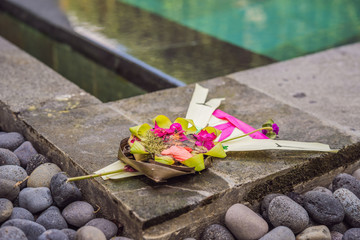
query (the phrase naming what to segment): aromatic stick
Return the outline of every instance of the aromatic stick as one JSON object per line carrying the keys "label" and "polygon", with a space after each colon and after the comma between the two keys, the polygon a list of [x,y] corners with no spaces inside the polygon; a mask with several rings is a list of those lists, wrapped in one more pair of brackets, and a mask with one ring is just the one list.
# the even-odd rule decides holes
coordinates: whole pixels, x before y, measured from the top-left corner
{"label": "aromatic stick", "polygon": [[67,181],[68,182],[80,180],[93,178],[98,177],[99,177],[103,176],[117,173],[122,172],[125,170],[123,169],[119,169],[117,170],[111,171],[102,173],[86,175],[77,177],[68,178]]}
{"label": "aromatic stick", "polygon": [[244,137],[248,136],[256,132],[264,130],[272,131],[274,129],[271,127],[262,127],[264,128],[260,128],[246,134],[240,136],[225,140],[221,141],[221,143],[229,142],[230,141]]}

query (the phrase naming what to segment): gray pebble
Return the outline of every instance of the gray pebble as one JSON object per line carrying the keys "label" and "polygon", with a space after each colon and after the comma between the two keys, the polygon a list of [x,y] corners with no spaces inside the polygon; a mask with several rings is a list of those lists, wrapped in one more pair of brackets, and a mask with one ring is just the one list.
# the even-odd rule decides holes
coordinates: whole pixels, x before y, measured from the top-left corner
{"label": "gray pebble", "polygon": [[349,227],[347,223],[343,221],[343,222],[330,226],[330,231],[334,231],[339,232],[343,234],[349,229]]}
{"label": "gray pebble", "polygon": [[24,232],[28,239],[29,240],[37,240],[37,239],[42,233],[46,231],[46,229],[42,226],[41,225],[29,220],[21,219],[13,219],[5,222],[2,226],[2,227],[7,226],[12,226],[16,227],[20,229]]}
{"label": "gray pebble", "polygon": [[22,230],[16,227],[12,226],[6,226],[0,228],[0,240],[28,240],[28,239],[25,234]]}
{"label": "gray pebble", "polygon": [[43,212],[40,215],[37,219],[36,222],[45,227],[47,230],[52,229],[59,229],[59,230],[63,229],[68,228],[67,222],[66,221],[60,212],[60,210],[55,206],[51,206]]}
{"label": "gray pebble", "polygon": [[11,215],[13,209],[13,205],[11,201],[7,199],[3,198],[0,198],[0,223],[2,223],[8,219]]}
{"label": "gray pebble", "polygon": [[337,175],[334,179],[332,183],[333,185],[333,189],[334,191],[340,188],[344,188],[349,190],[355,194],[359,199],[360,197],[360,180],[359,180],[352,176],[348,174],[344,173]]}
{"label": "gray pebble", "polygon": [[256,214],[256,213],[246,206],[242,204],[233,204],[227,211],[225,215],[225,224],[226,226],[234,236],[237,239],[258,239],[264,235],[268,232],[268,225],[265,220]]}
{"label": "gray pebble", "polygon": [[[119,236],[115,237],[114,237],[109,240],[135,240],[133,239],[121,236],[120,237]],[[185,238],[187,239],[182,239],[185,240],[197,240],[193,238]]]}
{"label": "gray pebble", "polygon": [[285,196],[278,196],[272,200],[269,206],[268,212],[269,218],[271,222],[275,227],[280,226],[284,226],[288,227],[296,234],[302,231],[307,227],[309,220],[308,214],[304,208],[291,199]]}
{"label": "gray pebble", "polygon": [[297,203],[301,206],[303,206],[304,201],[304,197],[303,195],[296,192],[290,192],[285,195],[287,196],[291,199]]}
{"label": "gray pebble", "polygon": [[0,198],[5,198],[11,200],[9,201],[14,201],[17,197],[18,196],[20,191],[20,187],[16,185],[16,182],[11,180],[4,179],[0,179]]}
{"label": "gray pebble", "polygon": [[264,197],[261,203],[261,205],[260,209],[262,217],[269,223],[270,223],[270,221],[268,217],[268,208],[270,204],[271,201],[276,197],[280,196],[284,196],[283,194],[275,193],[271,194],[269,194]]}
{"label": "gray pebble", "polygon": [[341,203],[344,209],[345,213],[345,221],[351,225],[353,227],[360,227],[360,199],[357,198],[356,195],[349,190],[344,188],[338,188],[334,193],[334,197],[338,199]]}
{"label": "gray pebble", "polygon": [[62,214],[66,221],[70,224],[77,227],[81,227],[85,225],[86,223],[95,218],[94,209],[90,204],[84,201],[76,201],[72,203],[71,203],[63,209]]}
{"label": "gray pebble", "polygon": [[352,176],[359,180],[360,180],[360,168],[356,170],[352,173]]}
{"label": "gray pebble", "polygon": [[37,152],[29,141],[26,141],[20,145],[14,152],[15,155],[19,158],[21,166],[24,168],[25,168],[32,157],[37,154]]}
{"label": "gray pebble", "polygon": [[11,215],[9,219],[24,219],[32,221],[35,221],[34,218],[33,214],[29,211],[27,209],[19,207],[14,207]]}
{"label": "gray pebble", "polygon": [[3,148],[0,148],[0,166],[5,165],[15,165],[20,166],[20,161],[16,155],[11,151],[7,149]]}
{"label": "gray pebble", "polygon": [[31,174],[27,182],[27,186],[36,188],[37,187],[46,187],[50,189],[50,183],[53,176],[58,173],[62,171],[61,170],[56,164],[52,163],[44,163],[35,169]]}
{"label": "gray pebble", "polygon": [[37,213],[44,210],[50,206],[51,206],[53,202],[49,188],[44,187],[41,187],[37,188],[26,188],[21,191],[19,195],[19,203],[20,207],[22,207],[28,210],[32,213]]}
{"label": "gray pebble", "polygon": [[91,220],[84,226],[93,226],[99,229],[103,232],[107,239],[109,239],[117,234],[118,230],[116,224],[106,219],[102,218],[96,218]]}
{"label": "gray pebble", "polygon": [[75,184],[76,183],[70,182],[66,182],[67,180],[67,176],[63,173],[56,173],[52,178],[50,183],[50,187],[54,201],[58,207],[62,208],[75,201],[81,200],[82,199],[82,195],[80,191]]}
{"label": "gray pebble", "polygon": [[[12,180],[13,181],[17,182],[22,181],[28,176],[26,172],[22,167],[14,165],[3,165],[5,166],[0,166],[0,175],[2,179]],[[26,181],[20,185],[20,187],[21,189],[25,187],[26,185]]]}
{"label": "gray pebble", "polygon": [[76,240],[106,240],[106,238],[102,231],[95,227],[91,226],[83,226],[77,231],[76,236]]}
{"label": "gray pebble", "polygon": [[337,200],[334,196],[330,196],[326,193],[319,191],[308,191],[304,196],[304,207],[307,211],[311,218],[312,218],[317,222],[321,224],[327,225],[331,225],[339,223],[343,221],[345,214],[343,207],[339,200]]}
{"label": "gray pebble", "polygon": [[278,226],[259,239],[260,240],[295,240],[295,236],[293,232],[288,227],[282,226]]}
{"label": "gray pebble", "polygon": [[228,229],[221,225],[217,224],[213,224],[209,226],[205,228],[205,229],[201,235],[201,240],[210,240],[214,239],[219,240],[235,240],[235,239]]}
{"label": "gray pebble", "polygon": [[76,240],[76,231],[72,229],[66,228],[65,229],[61,229],[61,231],[65,233],[67,236],[69,240]]}
{"label": "gray pebble", "polygon": [[13,151],[17,148],[25,141],[24,137],[20,134],[16,132],[12,132],[8,133],[0,135],[0,148],[5,148],[10,150]]}
{"label": "gray pebble", "polygon": [[344,233],[342,240],[359,240],[360,238],[360,228],[352,228],[350,229]]}
{"label": "gray pebble", "polygon": [[[184,238],[186,239],[182,239],[185,240],[197,240],[194,238]],[[113,240],[113,239],[114,238],[110,239]]]}
{"label": "gray pebble", "polygon": [[60,230],[56,229],[51,229],[44,232],[39,236],[37,240],[69,240],[69,239],[65,233]]}
{"label": "gray pebble", "polygon": [[330,196],[333,196],[331,191],[327,188],[319,186],[317,187],[316,187],[311,191],[315,191],[324,193]]}
{"label": "gray pebble", "polygon": [[26,167],[26,171],[29,176],[32,172],[34,170],[39,166],[42,164],[47,163],[50,161],[44,156],[40,154],[37,154],[32,157],[31,158],[28,163]]}
{"label": "gray pebble", "polygon": [[331,240],[342,240],[343,238],[343,234],[339,232],[333,231],[330,232],[331,236]]}

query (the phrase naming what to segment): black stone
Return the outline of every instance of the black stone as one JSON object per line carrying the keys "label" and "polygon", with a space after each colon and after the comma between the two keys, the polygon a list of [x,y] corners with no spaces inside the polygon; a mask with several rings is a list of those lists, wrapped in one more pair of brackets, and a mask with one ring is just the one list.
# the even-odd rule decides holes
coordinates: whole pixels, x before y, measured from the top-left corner
{"label": "black stone", "polygon": [[67,176],[63,173],[58,173],[52,177],[50,184],[50,188],[53,198],[54,201],[59,208],[62,208],[75,201],[77,201],[82,199],[82,195],[80,191],[77,187],[73,182],[66,182],[67,180]]}
{"label": "black stone", "polygon": [[335,191],[340,188],[345,188],[349,190],[355,194],[359,199],[360,197],[360,180],[359,180],[349,174],[343,173],[338,175],[333,179],[332,185],[333,191]]}
{"label": "black stone", "polygon": [[221,225],[217,224],[213,224],[209,226],[202,232],[201,237],[200,239],[203,240],[235,240],[235,239],[228,229],[225,227]]}
{"label": "black stone", "polygon": [[329,225],[333,225],[342,222],[345,216],[345,212],[342,205],[339,200],[334,197],[322,192],[316,191],[308,191],[304,196],[304,207],[307,211],[313,220],[314,220],[318,223],[329,226]]}

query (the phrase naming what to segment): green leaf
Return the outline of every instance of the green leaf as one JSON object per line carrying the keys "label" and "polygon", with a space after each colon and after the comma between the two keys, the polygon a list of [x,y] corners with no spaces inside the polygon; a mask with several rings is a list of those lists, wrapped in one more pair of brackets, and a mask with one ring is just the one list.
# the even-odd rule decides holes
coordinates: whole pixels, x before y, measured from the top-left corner
{"label": "green leaf", "polygon": [[275,139],[277,135],[275,135],[277,134],[271,131],[268,131],[266,134],[267,137],[271,139]]}
{"label": "green leaf", "polygon": [[170,127],[172,123],[170,120],[170,119],[163,115],[159,115],[152,120],[155,124],[155,121],[159,127],[162,128],[170,128]]}
{"label": "green leaf", "polygon": [[193,167],[195,171],[200,171],[205,169],[204,159],[203,154],[197,154],[199,155],[194,155],[194,156],[186,160],[181,162],[183,164],[189,167]]}
{"label": "green leaf", "polygon": [[217,143],[214,147],[207,152],[203,154],[207,155],[220,158],[225,158],[226,156],[226,154],[223,147],[221,143]]}
{"label": "green leaf", "polygon": [[[194,120],[182,118],[178,118],[173,122],[175,123],[179,123],[182,127],[183,131],[184,130],[186,135],[195,133],[197,130],[193,121]],[[190,127],[188,126],[191,125]]]}
{"label": "green leaf", "polygon": [[135,141],[131,147],[130,149],[130,153],[135,154],[149,154],[146,150],[144,146],[138,141]]}
{"label": "green leaf", "polygon": [[272,127],[272,126],[274,123],[275,122],[271,119],[270,119],[261,126],[263,127]]}
{"label": "green leaf", "polygon": [[147,132],[151,129],[151,126],[148,124],[147,123],[133,127],[129,128],[130,131],[132,135],[136,136],[136,137],[140,138],[140,139],[145,137]]}
{"label": "green leaf", "polygon": [[221,134],[221,130],[219,130],[213,127],[207,127],[202,130],[206,130],[209,134],[213,133],[217,136],[219,136]]}
{"label": "green leaf", "polygon": [[169,165],[175,164],[173,163],[175,162],[172,157],[168,156],[155,156],[155,159],[153,159],[157,162]]}

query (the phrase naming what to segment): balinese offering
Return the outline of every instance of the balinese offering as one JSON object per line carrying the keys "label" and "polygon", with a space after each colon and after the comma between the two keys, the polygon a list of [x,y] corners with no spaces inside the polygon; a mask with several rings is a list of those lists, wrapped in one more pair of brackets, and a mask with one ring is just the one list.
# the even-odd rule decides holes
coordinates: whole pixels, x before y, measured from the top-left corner
{"label": "balinese offering", "polygon": [[91,175],[69,178],[68,181],[72,181],[100,176],[104,179],[119,179],[143,174],[158,183],[167,179],[183,175],[196,173],[210,167],[214,158],[225,158],[228,151],[249,151],[275,149],[279,150],[318,151],[333,152],[327,144],[276,140],[280,128],[273,120],[269,120],[260,128],[256,129],[234,117],[218,109],[224,98],[212,99],[205,103],[208,90],[197,84],[185,118],[177,118],[173,123],[167,116],[159,115],[152,120],[153,126],[147,123],[129,128],[130,136],[121,141],[118,154],[118,161],[98,171]]}

